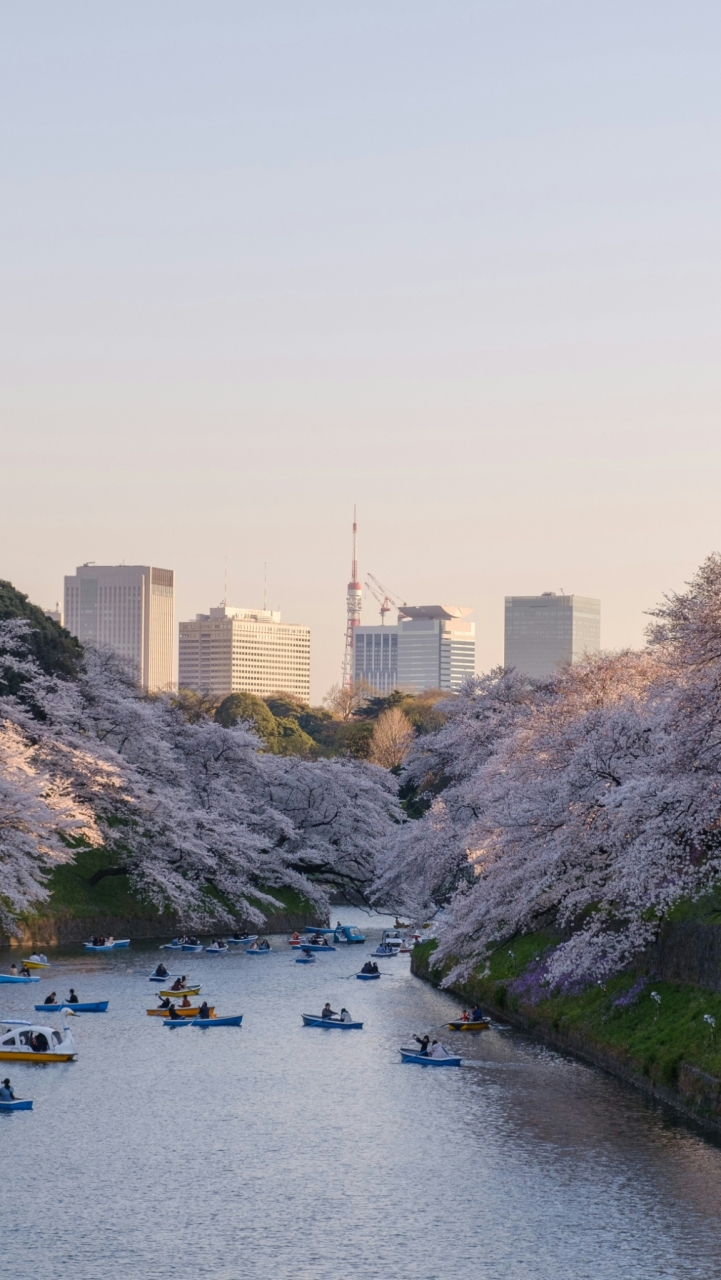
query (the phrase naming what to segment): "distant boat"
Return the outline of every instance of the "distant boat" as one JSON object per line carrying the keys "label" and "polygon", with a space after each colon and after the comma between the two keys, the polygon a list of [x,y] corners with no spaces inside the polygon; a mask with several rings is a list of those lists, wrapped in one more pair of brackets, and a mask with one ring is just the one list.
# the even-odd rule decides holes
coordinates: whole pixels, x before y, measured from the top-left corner
{"label": "distant boat", "polygon": [[30,970],[36,969],[40,970],[50,968],[50,963],[45,960],[28,959],[20,962]]}
{"label": "distant boat", "polygon": [[397,950],[391,947],[387,947],[381,944],[370,954],[376,956],[386,958],[397,956]]}
{"label": "distant boat", "polygon": [[363,1022],[356,1021],[344,1022],[339,1019],[324,1019],[319,1015],[302,1014],[303,1023],[307,1026],[328,1029],[363,1029]]}
{"label": "distant boat", "polygon": [[310,964],[317,963],[315,955],[304,955],[296,957],[295,962],[297,964]]}
{"label": "distant boat", "polygon": [[91,942],[84,943],[84,947],[87,951],[94,952],[108,952],[116,949],[129,947],[130,943],[130,939],[114,940],[101,944],[95,944]]}
{"label": "distant boat", "polygon": [[176,1027],[180,1025],[189,1026],[196,1026],[202,1028],[206,1028],[222,1026],[241,1026],[243,1015],[234,1015],[225,1017],[202,1019],[200,1018],[186,1019],[182,1023],[174,1019],[164,1019],[164,1026]]}
{"label": "distant boat", "polygon": [[362,980],[375,980],[381,977],[381,973],[366,973],[360,972],[355,975],[357,979]]}
{"label": "distant boat", "polygon": [[229,949],[227,945],[221,946],[214,946],[205,947],[206,954],[217,955],[226,955]]}
{"label": "distant boat", "polygon": [[195,985],[185,987],[178,990],[169,989],[160,991],[160,996],[164,998],[168,997],[172,1000],[181,999],[183,995],[193,996],[199,994],[201,990],[201,984],[193,984]]}
{"label": "distant boat", "polygon": [[406,1048],[401,1048],[400,1051],[403,1061],[415,1063],[425,1066],[442,1067],[459,1067],[461,1064],[461,1056],[448,1055],[444,1057],[435,1058],[430,1055],[424,1055],[414,1049]]}
{"label": "distant boat", "polygon": [[257,940],[258,935],[249,935],[251,934],[240,937],[227,937],[225,940],[227,945],[247,945]]}
{"label": "distant boat", "polygon": [[[192,1018],[199,1015],[199,1006],[193,1006],[189,1008],[183,1008],[182,1005],[176,1005],[176,1012],[183,1018]],[[168,1011],[166,1008],[154,1008],[145,1010],[148,1016],[153,1016],[162,1017],[167,1019]],[[212,1015],[214,1011],[214,1006],[209,1006],[209,1011]]]}
{"label": "distant boat", "polygon": [[334,939],[337,943],[358,944],[364,943],[367,939],[357,927],[348,925],[339,925],[334,931]]}
{"label": "distant boat", "polygon": [[449,1022],[447,1025],[450,1030],[455,1031],[478,1031],[485,1030],[490,1028],[490,1019],[486,1018],[476,1020],[469,1020],[463,1021],[462,1019]]}
{"label": "distant boat", "polygon": [[[0,1024],[7,1029],[0,1036],[0,1061],[18,1061],[38,1063],[63,1062],[72,1061],[77,1055],[73,1038],[67,1026],[63,1026],[63,1033],[47,1026],[14,1019],[1,1019]],[[40,1036],[47,1047],[43,1049],[32,1048],[33,1038],[37,1042]]]}
{"label": "distant boat", "polygon": [[40,980],[39,975],[16,975],[0,974],[0,983],[22,983],[39,982]]}
{"label": "distant boat", "polygon": [[15,1111],[31,1110],[33,1106],[32,1100],[23,1100],[18,1099],[11,1101],[0,1101],[0,1113]]}
{"label": "distant boat", "polygon": [[108,1009],[109,1000],[104,1001],[71,1003],[71,1002],[48,1004],[35,1004],[35,1011],[44,1011],[57,1012],[68,1007],[74,1012],[104,1012]]}
{"label": "distant boat", "polygon": [[273,948],[269,946],[265,947],[257,947],[253,946],[245,950],[246,954],[251,956],[268,955],[273,951]]}
{"label": "distant boat", "polygon": [[291,944],[292,948],[296,950],[309,950],[315,952],[331,952],[336,950],[336,946],[327,943],[321,944],[314,944],[305,942]]}

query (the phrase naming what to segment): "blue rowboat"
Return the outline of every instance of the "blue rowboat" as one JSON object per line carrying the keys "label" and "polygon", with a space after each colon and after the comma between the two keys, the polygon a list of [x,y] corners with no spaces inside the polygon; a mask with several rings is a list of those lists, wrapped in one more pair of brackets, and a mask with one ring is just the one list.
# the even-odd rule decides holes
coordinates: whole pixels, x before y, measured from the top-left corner
{"label": "blue rowboat", "polygon": [[308,956],[302,956],[296,957],[295,964],[312,964],[317,962],[315,956],[312,955]]}
{"label": "blue rowboat", "polygon": [[24,983],[37,982],[40,980],[38,975],[25,976],[0,974],[0,983]]}
{"label": "blue rowboat", "polygon": [[397,950],[393,948],[386,948],[380,945],[371,954],[378,957],[389,958],[394,956],[397,954]]}
{"label": "blue rowboat", "polygon": [[111,943],[99,945],[88,942],[84,943],[84,948],[90,952],[109,952],[119,948],[127,948],[130,944],[130,939],[125,940],[116,940]]}
{"label": "blue rowboat", "polygon": [[424,1055],[413,1049],[407,1049],[401,1048],[400,1052],[403,1061],[415,1063],[425,1066],[438,1067],[459,1067],[461,1064],[461,1057],[450,1055],[443,1058],[434,1058],[428,1055]]}
{"label": "blue rowboat", "polygon": [[356,978],[360,980],[375,980],[381,977],[381,973],[363,973],[361,972],[356,974]]}
{"label": "blue rowboat", "polygon": [[173,941],[173,942],[161,945],[160,949],[179,951],[183,951],[183,945],[176,940]]}
{"label": "blue rowboat", "polygon": [[303,1023],[307,1026],[329,1029],[363,1029],[363,1022],[354,1021],[352,1022],[343,1022],[338,1019],[324,1019],[318,1015],[314,1015],[302,1014]]}
{"label": "blue rowboat", "polygon": [[291,944],[293,949],[297,950],[301,949],[316,952],[331,952],[336,950],[335,945],[325,944],[314,944],[303,942]]}
{"label": "blue rowboat", "polygon": [[250,948],[245,951],[247,955],[255,956],[266,955],[270,954],[274,949],[270,946],[266,948]]}
{"label": "blue rowboat", "polygon": [[202,952],[203,948],[202,944],[194,944],[184,943],[181,948],[183,952],[188,952],[197,953]]}
{"label": "blue rowboat", "polygon": [[245,935],[244,937],[238,938],[229,937],[225,939],[227,945],[247,945],[257,940],[258,935]]}
{"label": "blue rowboat", "polygon": [[18,1100],[11,1101],[0,1101],[0,1112],[20,1111],[25,1110],[31,1110],[33,1106],[32,1100]]}
{"label": "blue rowboat", "polygon": [[336,930],[333,928],[305,926],[303,931],[307,934],[314,935],[319,934],[317,935],[331,936],[335,934]]}
{"label": "blue rowboat", "polygon": [[202,1028],[207,1028],[221,1026],[241,1026],[243,1015],[234,1015],[232,1016],[206,1019],[194,1018],[183,1018],[179,1020],[171,1019],[163,1019],[163,1025],[171,1027],[175,1027],[183,1025],[188,1026],[196,1026]]}
{"label": "blue rowboat", "polygon": [[205,949],[206,954],[217,955],[223,955],[227,954],[229,948],[226,946],[220,948],[211,946],[206,948]]}
{"label": "blue rowboat", "polygon": [[34,1005],[37,1011],[44,1011],[57,1012],[66,1008],[70,1009],[74,1012],[104,1012],[108,1009],[109,1000],[104,1001],[70,1003],[38,1004]]}

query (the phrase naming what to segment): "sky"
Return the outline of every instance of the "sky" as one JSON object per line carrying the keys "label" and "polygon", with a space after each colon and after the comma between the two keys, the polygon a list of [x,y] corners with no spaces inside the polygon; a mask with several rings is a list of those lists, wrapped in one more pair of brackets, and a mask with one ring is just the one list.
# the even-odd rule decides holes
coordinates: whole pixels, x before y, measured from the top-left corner
{"label": "sky", "polygon": [[[479,672],[503,660],[503,596],[554,590],[600,597],[604,648],[641,644],[648,609],[718,549],[721,481],[720,5],[698,0],[610,0],[602,6],[559,0],[278,0],[26,1],[0,4],[0,574],[45,607],[62,598],[63,576],[85,561],[152,564],[175,569],[178,621],[221,601],[246,607],[261,605],[266,563],[269,605],[312,629],[312,696],[316,702],[341,673],[353,503],[358,503],[360,565],[408,603],[454,603],[474,608]],[[368,596],[362,621],[377,622],[377,604]]]}

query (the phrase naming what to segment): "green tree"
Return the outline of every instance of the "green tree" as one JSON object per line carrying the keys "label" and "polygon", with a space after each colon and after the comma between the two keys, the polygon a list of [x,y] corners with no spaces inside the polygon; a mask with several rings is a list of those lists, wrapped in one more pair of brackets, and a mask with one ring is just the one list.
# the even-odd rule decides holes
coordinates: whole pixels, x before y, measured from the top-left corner
{"label": "green tree", "polygon": [[26,619],[33,627],[27,638],[28,649],[46,674],[71,679],[76,676],[83,652],[80,642],[54,620],[47,617],[41,608],[29,602],[28,596],[20,592],[8,581],[0,580],[0,622],[16,618]]}
{"label": "green tree", "polygon": [[246,721],[250,723],[269,752],[278,753],[278,735],[275,717],[262,699],[248,692],[238,692],[229,695],[223,700],[215,713],[215,720],[226,728],[232,727],[240,721]]}

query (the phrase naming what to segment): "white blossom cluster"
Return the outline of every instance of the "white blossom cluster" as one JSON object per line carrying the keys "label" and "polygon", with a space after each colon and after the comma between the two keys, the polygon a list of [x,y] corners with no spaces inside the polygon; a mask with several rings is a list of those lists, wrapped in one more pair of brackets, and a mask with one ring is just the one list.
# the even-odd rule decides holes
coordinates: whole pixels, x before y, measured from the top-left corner
{"label": "white blossom cluster", "polygon": [[256,903],[274,905],[273,888],[291,886],[325,909],[328,888],[338,888],[352,899],[362,899],[374,874],[376,856],[402,820],[395,779],[380,767],[346,759],[313,761],[264,754],[257,738],[243,724],[228,730],[207,717],[191,724],[169,697],[143,695],[114,653],[88,647],[76,681],[46,676],[28,654],[26,621],[0,622],[0,664],[6,696],[0,698],[0,924],[10,930],[18,913],[48,898],[47,873],[59,861],[72,861],[75,841],[106,847],[129,873],[132,885],[149,901],[196,923],[264,919]]}
{"label": "white blossom cluster", "polygon": [[707,892],[721,877],[721,556],[710,557],[684,594],[669,596],[654,613],[646,650],[591,658],[547,681],[532,681],[504,669],[471,681],[447,707],[448,721],[437,733],[417,740],[406,768],[406,780],[433,790],[436,798],[423,818],[398,828],[380,867],[376,885],[377,899],[420,918],[444,906],[437,959],[455,961],[447,982],[463,976],[514,936],[549,927],[562,939],[545,964],[549,985],[607,977],[655,939],[661,919],[677,901]]}

